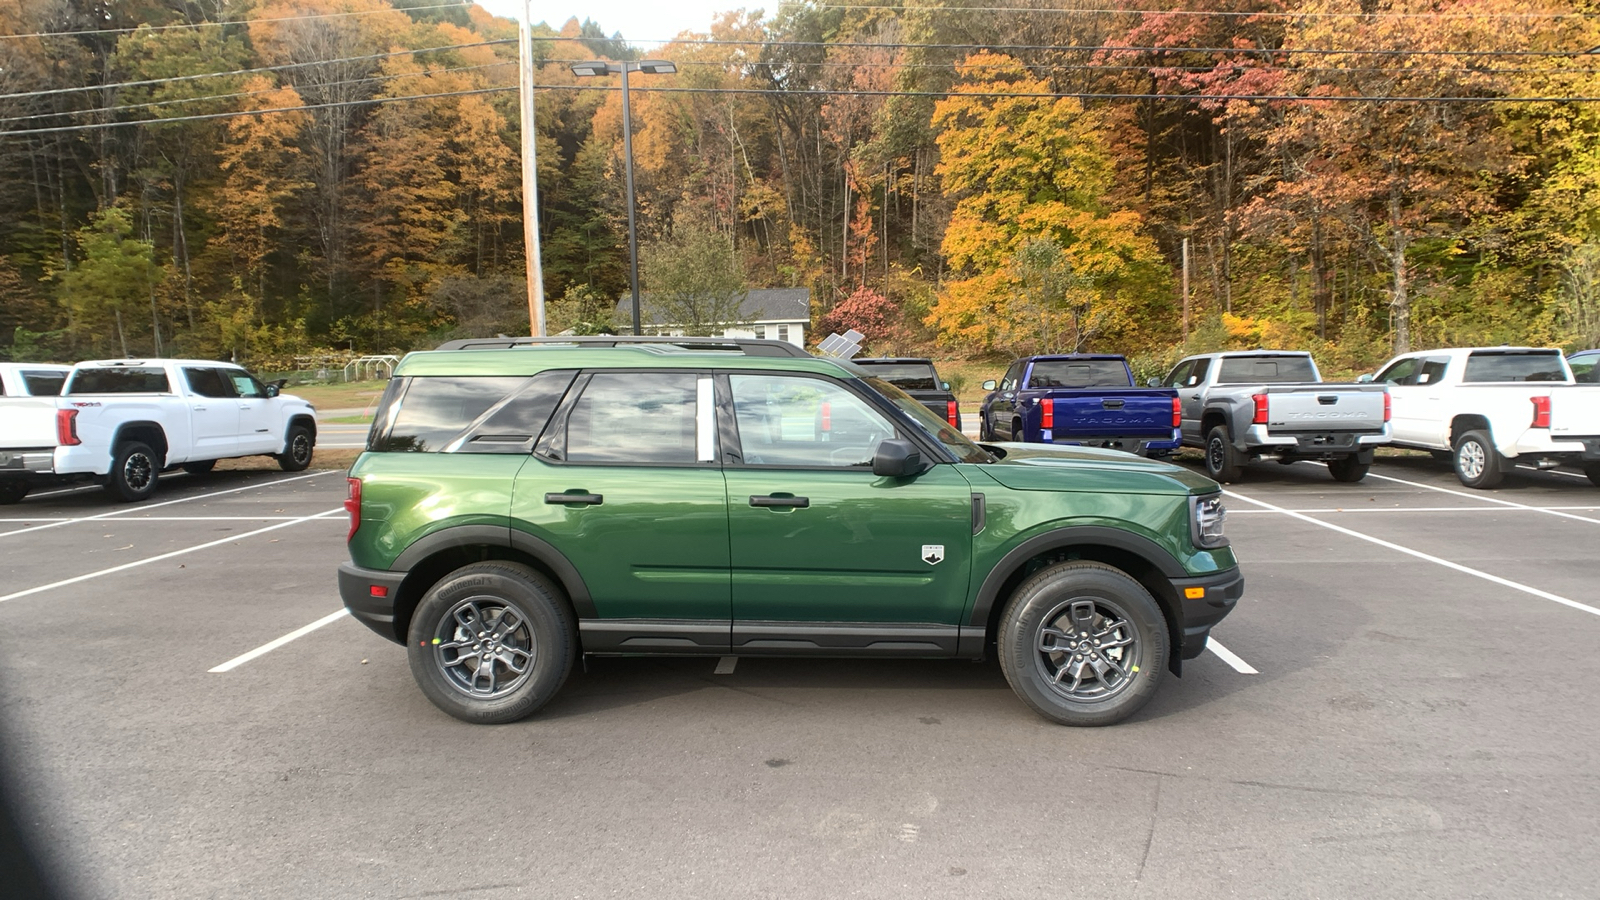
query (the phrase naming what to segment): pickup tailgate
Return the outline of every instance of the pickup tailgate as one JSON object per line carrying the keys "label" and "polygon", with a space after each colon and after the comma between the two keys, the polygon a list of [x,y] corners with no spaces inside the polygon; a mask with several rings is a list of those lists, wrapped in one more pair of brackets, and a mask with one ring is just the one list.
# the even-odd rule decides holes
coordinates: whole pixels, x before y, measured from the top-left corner
{"label": "pickup tailgate", "polygon": [[1051,401],[1053,424],[1053,440],[1059,442],[1082,438],[1105,437],[1139,437],[1170,438],[1173,430],[1175,389],[1094,388],[1081,391],[1051,391],[1045,397]]}
{"label": "pickup tailgate", "polygon": [[1550,432],[1553,439],[1593,438],[1600,437],[1600,387],[1574,385],[1561,387],[1548,391],[1551,398],[1551,417]]}
{"label": "pickup tailgate", "polygon": [[1303,384],[1299,385],[1272,385],[1265,387],[1268,415],[1267,427],[1270,432],[1347,431],[1379,432],[1383,430],[1386,388],[1382,385],[1352,384],[1344,385],[1322,384]]}
{"label": "pickup tailgate", "polygon": [[56,423],[57,401],[55,397],[18,397],[0,399],[0,450],[49,449],[57,446],[57,427]]}

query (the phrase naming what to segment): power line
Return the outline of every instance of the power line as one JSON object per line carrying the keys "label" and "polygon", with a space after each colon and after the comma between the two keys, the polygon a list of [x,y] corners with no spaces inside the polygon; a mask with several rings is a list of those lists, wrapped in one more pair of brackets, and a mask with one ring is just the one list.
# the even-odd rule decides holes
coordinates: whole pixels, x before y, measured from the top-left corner
{"label": "power line", "polygon": [[128,34],[142,31],[162,31],[263,23],[339,18],[457,8],[464,9],[470,4],[457,2],[428,6],[331,13],[220,21],[216,22],[180,23],[157,26],[145,25],[131,28],[93,29],[74,31],[44,32],[13,34],[0,34],[0,40],[32,38],[69,37],[89,35]]}
{"label": "power line", "polygon": [[0,94],[0,100],[23,99],[54,95],[156,85],[218,77],[227,77],[283,71],[321,65],[374,60],[425,53],[516,43],[515,39],[501,39],[473,43],[418,49],[395,51],[386,53],[261,67],[239,70],[202,73],[157,79],[80,86],[7,94]]}
{"label": "power line", "polygon": [[[176,105],[243,98],[277,92],[282,87],[274,87],[266,89],[207,95],[143,103],[58,111],[21,116],[0,117],[0,123],[96,114],[121,113],[136,110],[166,107]],[[404,72],[370,78],[349,79],[319,84],[322,88],[357,84],[375,84],[402,78],[426,77],[518,65],[515,60],[502,62],[413,72]],[[177,118],[144,120],[152,122],[173,121]]]}
{"label": "power line", "polygon": [[913,13],[1007,12],[1067,15],[1145,15],[1187,17],[1269,18],[1301,19],[1306,18],[1350,18],[1374,20],[1393,19],[1549,19],[1582,18],[1581,13],[1482,13],[1300,12],[1144,9],[1131,7],[1119,8],[1043,8],[1012,6],[969,6],[937,7],[861,4],[818,4],[815,8],[851,11],[895,11]]}
{"label": "power line", "polygon": [[[1023,67],[1033,71],[1053,72],[1062,71],[1150,71],[1203,73],[1231,67],[1238,73],[1282,72],[1287,73],[1394,73],[1417,74],[1462,73],[1488,75],[1513,74],[1598,74],[1600,68],[1526,68],[1455,66],[1408,66],[1404,69],[1374,66],[1292,66],[1270,63],[1244,65],[1222,62],[1203,65],[1182,65],[1155,63],[1133,64],[1094,63],[1072,64],[1034,64],[1019,62]],[[950,71],[963,64],[953,63],[843,62],[808,61],[795,63],[794,67],[833,69],[862,69],[869,68]],[[679,68],[727,68],[731,63],[718,61],[674,61]],[[1007,64],[986,65],[964,64],[979,69],[1000,68]],[[746,67],[771,67],[770,63],[753,62],[741,64]],[[543,60],[547,63],[583,62],[588,60]]]}

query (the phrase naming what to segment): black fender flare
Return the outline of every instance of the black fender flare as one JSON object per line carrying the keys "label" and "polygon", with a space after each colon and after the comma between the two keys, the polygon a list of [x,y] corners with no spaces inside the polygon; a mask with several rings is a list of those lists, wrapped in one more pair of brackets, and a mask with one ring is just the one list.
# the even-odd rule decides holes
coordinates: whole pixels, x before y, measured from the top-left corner
{"label": "black fender flare", "polygon": [[1063,527],[1031,538],[1009,551],[990,572],[981,585],[965,627],[985,629],[1001,589],[1014,573],[1028,560],[1041,553],[1060,548],[1082,545],[1107,546],[1133,554],[1147,561],[1169,580],[1190,577],[1188,573],[1171,553],[1149,538],[1118,528],[1093,525]]}
{"label": "black fender flare", "polygon": [[570,600],[579,618],[596,618],[597,613],[591,594],[576,567],[554,546],[535,536],[506,525],[471,524],[451,526],[429,534],[410,545],[390,566],[390,571],[409,572],[425,559],[441,551],[468,546],[489,546],[515,550],[533,557],[553,573]]}
{"label": "black fender flare", "polygon": [[152,420],[137,420],[123,423],[117,426],[109,445],[111,459],[115,460],[118,448],[126,439],[125,435],[131,431],[146,429],[151,429],[160,435],[159,445],[151,447],[161,454],[163,467],[167,458],[171,455],[170,441],[163,426],[159,422]]}

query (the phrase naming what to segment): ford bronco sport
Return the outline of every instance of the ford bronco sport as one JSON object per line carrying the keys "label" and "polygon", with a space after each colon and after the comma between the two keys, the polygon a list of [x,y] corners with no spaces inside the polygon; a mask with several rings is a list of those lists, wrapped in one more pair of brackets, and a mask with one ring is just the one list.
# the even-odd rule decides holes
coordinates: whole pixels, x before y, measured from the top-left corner
{"label": "ford bronco sport", "polygon": [[1094,448],[980,447],[892,385],[839,361],[637,346],[435,351],[409,354],[393,373],[363,453],[348,472],[349,561],[338,571],[341,595],[355,619],[408,649],[411,671],[424,694],[446,713],[471,723],[508,723],[533,713],[554,697],[581,655],[830,656],[983,658],[994,655],[1021,700],[1047,719],[1072,726],[1121,721],[1150,699],[1165,674],[1203,651],[1210,628],[1234,607],[1244,584],[1223,531],[1222,497],[1215,482],[1176,466]]}

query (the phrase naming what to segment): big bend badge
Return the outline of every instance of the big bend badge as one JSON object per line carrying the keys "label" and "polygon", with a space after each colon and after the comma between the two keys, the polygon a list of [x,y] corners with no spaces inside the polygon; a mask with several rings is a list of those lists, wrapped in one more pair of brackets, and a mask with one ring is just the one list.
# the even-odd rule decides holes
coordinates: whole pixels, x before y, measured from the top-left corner
{"label": "big bend badge", "polygon": [[945,549],[944,545],[922,545],[921,556],[923,561],[930,565],[935,565],[942,561],[945,557]]}

